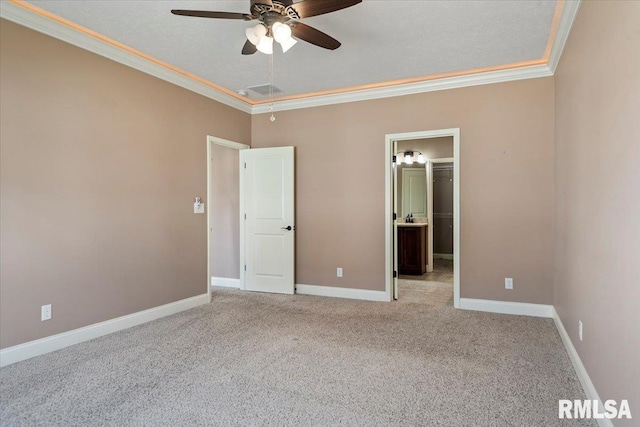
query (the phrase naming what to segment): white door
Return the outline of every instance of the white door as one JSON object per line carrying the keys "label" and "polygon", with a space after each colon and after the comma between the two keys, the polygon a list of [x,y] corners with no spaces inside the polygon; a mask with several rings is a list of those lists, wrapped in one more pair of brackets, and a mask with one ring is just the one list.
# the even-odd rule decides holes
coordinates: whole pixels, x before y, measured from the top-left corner
{"label": "white door", "polygon": [[242,186],[244,218],[243,217],[244,253],[244,266],[242,266],[245,290],[276,293],[294,294],[294,150],[292,146],[275,148],[253,149],[241,151],[240,161],[243,172]]}
{"label": "white door", "polygon": [[[398,238],[397,227],[397,220],[399,211],[398,208],[398,166],[395,160],[395,154],[394,156],[394,162],[392,163],[393,197],[393,267],[393,277],[392,281],[393,293],[393,299],[397,301],[399,297],[398,278],[399,274],[398,269],[398,246],[397,242]],[[393,141],[393,153],[397,153],[397,141]]]}
{"label": "white door", "polygon": [[427,272],[429,273],[433,271],[433,162],[429,159],[425,166],[427,177],[427,215],[426,215],[428,224],[427,231]]}
{"label": "white door", "polygon": [[426,217],[426,187],[427,180],[424,168],[402,168],[402,216],[405,217],[411,213],[415,217]]}

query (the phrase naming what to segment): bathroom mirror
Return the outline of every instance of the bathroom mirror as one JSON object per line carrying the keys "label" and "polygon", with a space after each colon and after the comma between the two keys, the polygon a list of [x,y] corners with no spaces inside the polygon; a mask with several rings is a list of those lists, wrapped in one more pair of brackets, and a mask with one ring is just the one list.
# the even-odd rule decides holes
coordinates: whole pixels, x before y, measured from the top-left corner
{"label": "bathroom mirror", "polygon": [[408,215],[412,214],[414,218],[426,218],[427,209],[426,168],[422,165],[411,165],[401,164],[398,170],[399,177],[398,184],[398,204],[401,208],[400,212],[403,219]]}

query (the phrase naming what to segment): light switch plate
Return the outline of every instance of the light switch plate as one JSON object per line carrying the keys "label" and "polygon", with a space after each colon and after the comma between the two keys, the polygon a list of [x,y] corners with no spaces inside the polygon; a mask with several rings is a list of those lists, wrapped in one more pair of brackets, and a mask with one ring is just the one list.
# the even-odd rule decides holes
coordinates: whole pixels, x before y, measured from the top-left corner
{"label": "light switch plate", "polygon": [[43,305],[41,308],[41,321],[51,320],[52,316],[52,306],[53,305],[49,304],[47,305]]}
{"label": "light switch plate", "polygon": [[513,288],[513,278],[505,278],[505,289],[510,290],[514,289]]}

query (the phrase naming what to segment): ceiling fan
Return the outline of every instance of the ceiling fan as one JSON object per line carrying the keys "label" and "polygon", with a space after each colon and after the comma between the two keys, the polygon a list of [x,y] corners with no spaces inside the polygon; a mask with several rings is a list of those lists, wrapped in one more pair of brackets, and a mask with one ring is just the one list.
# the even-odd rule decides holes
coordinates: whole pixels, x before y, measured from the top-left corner
{"label": "ceiling fan", "polygon": [[242,55],[250,55],[258,51],[268,54],[273,54],[273,40],[277,41],[285,52],[298,42],[292,36],[325,49],[335,50],[342,45],[339,41],[320,31],[299,21],[301,19],[328,13],[350,7],[359,3],[363,0],[303,0],[295,3],[291,0],[250,0],[250,14],[226,12],[187,10],[170,10],[173,14],[177,15],[208,18],[227,19],[250,21],[257,20],[259,24],[246,30],[247,40],[242,50]]}

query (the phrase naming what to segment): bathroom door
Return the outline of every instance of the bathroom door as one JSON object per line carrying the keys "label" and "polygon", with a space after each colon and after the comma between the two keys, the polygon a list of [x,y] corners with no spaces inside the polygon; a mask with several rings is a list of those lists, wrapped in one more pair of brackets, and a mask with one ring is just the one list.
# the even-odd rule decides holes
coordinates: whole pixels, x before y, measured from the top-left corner
{"label": "bathroom door", "polygon": [[420,218],[426,217],[427,204],[426,199],[426,185],[427,181],[425,168],[408,168],[406,167],[402,169],[402,216],[405,217],[410,214]]}
{"label": "bathroom door", "polygon": [[274,293],[293,294],[294,290],[294,152],[293,147],[269,148],[245,150],[240,152],[241,167],[243,171],[241,184],[243,217],[241,225],[244,245],[241,272],[245,290]]}

